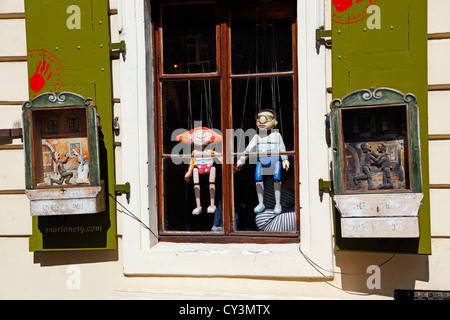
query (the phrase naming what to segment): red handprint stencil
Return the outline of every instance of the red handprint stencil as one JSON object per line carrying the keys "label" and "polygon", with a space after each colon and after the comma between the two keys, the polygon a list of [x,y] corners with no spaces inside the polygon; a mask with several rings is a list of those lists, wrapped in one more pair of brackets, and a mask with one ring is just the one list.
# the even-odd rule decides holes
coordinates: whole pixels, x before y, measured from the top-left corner
{"label": "red handprint stencil", "polygon": [[[347,10],[348,9],[352,6],[353,6],[353,0],[332,0],[333,4],[338,12],[342,12]],[[363,0],[356,0],[355,3],[358,3],[362,1]]]}
{"label": "red handprint stencil", "polygon": [[36,96],[44,91],[55,92],[60,90],[63,80],[63,69],[59,60],[51,53],[47,51],[39,49],[34,50],[30,50],[28,54],[28,63],[30,67],[30,72],[33,73],[29,80],[30,94],[30,98],[35,98]]}
{"label": "red handprint stencil", "polygon": [[48,76],[47,76],[50,66],[46,61],[39,61],[38,65],[35,72],[31,78],[30,79],[30,87],[34,92],[38,92],[41,91],[44,86],[46,82],[46,80],[48,80],[52,77],[53,73],[49,72]]}
{"label": "red handprint stencil", "polygon": [[364,19],[367,15],[367,10],[371,5],[375,5],[378,0],[332,0],[332,2],[336,12],[334,13],[332,18],[334,22],[345,24],[350,24],[355,23]]}

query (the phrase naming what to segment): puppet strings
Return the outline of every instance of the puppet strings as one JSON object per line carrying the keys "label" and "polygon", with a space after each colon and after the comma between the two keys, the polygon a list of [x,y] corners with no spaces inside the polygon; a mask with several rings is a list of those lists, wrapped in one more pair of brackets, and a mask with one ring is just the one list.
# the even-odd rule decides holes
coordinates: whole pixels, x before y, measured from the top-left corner
{"label": "puppet strings", "polygon": [[[263,23],[258,25],[258,10],[255,10],[255,25],[250,53],[249,65],[247,74],[251,73],[253,61],[254,63],[254,71],[257,75],[260,71],[260,65],[263,69],[261,70],[264,72],[266,62],[270,67],[270,72],[274,73],[278,73],[278,67],[276,50],[277,50],[274,24],[273,17],[271,19],[271,23],[266,23],[265,17],[262,17]],[[283,133],[283,126],[281,104],[281,94],[280,89],[279,76],[271,76],[270,79],[269,89],[271,93],[271,106],[277,115],[281,131]],[[255,77],[255,108],[254,114],[255,118],[263,107],[263,93],[265,88],[266,82],[262,81],[260,77]],[[250,77],[247,78],[247,79],[243,102],[243,107],[241,124],[241,128],[243,128],[247,105]],[[269,12],[266,7],[262,12]],[[258,31],[262,28],[262,32]],[[269,27],[271,31],[268,31]]]}
{"label": "puppet strings", "polygon": [[[249,86],[250,78],[248,77],[246,82],[246,86],[245,90],[243,106],[243,111],[241,120],[241,124],[240,128],[243,128],[245,111],[246,111],[247,99]],[[253,54],[256,41],[257,28],[254,29],[254,34],[252,44],[250,55],[249,65],[247,74],[250,74],[251,72],[251,65],[253,58]],[[257,12],[257,10],[254,11]]]}
{"label": "puppet strings", "polygon": [[[211,81],[209,78],[208,80],[204,79],[202,82],[202,87],[200,90],[200,97],[199,120],[203,124],[203,109],[205,109],[205,114],[207,126],[211,129],[213,127],[212,114],[212,94]],[[200,51],[196,54],[197,60],[192,62],[190,58],[190,50],[187,50],[188,54],[187,61],[188,75],[190,72],[190,65],[193,64],[201,65],[202,73],[210,72],[210,62],[208,59],[208,52],[206,49],[206,56],[200,46],[195,49]],[[194,129],[195,126],[194,121],[192,99],[192,89],[193,91],[191,80],[188,80],[187,96],[188,102],[188,130]],[[197,39],[199,36],[201,40],[201,33],[196,36],[187,35],[188,38],[187,41],[191,38]],[[207,66],[207,70],[205,70],[205,63]],[[202,42],[199,39],[198,42]]]}
{"label": "puppet strings", "polygon": [[191,88],[191,80],[188,80],[188,130],[194,129],[193,128],[192,110],[192,105]]}

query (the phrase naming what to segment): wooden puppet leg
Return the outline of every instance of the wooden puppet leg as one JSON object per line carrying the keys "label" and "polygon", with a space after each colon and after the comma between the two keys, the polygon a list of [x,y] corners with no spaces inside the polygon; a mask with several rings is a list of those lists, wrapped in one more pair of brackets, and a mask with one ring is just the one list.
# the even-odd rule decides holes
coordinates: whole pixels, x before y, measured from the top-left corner
{"label": "wooden puppet leg", "polygon": [[276,214],[280,214],[282,210],[281,201],[281,182],[274,182],[274,192],[276,204],[275,203],[274,212]]}
{"label": "wooden puppet leg", "polygon": [[193,173],[194,191],[196,203],[196,207],[192,212],[193,215],[199,215],[202,211],[200,195],[200,194],[199,173],[197,168],[194,168]]}
{"label": "wooden puppet leg", "polygon": [[256,184],[256,189],[258,201],[258,205],[254,208],[254,212],[256,213],[260,213],[264,211],[265,210],[264,199],[264,185],[263,181],[257,181]]}
{"label": "wooden puppet leg", "polygon": [[216,211],[215,200],[215,193],[216,189],[215,188],[216,172],[216,168],[214,166],[210,168],[209,184],[210,198],[210,206],[208,206],[207,211],[209,213],[213,213]]}

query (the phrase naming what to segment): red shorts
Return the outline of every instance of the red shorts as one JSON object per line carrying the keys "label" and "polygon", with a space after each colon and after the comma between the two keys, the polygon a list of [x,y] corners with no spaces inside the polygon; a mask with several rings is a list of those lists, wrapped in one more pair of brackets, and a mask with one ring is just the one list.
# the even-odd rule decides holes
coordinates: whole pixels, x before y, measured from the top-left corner
{"label": "red shorts", "polygon": [[210,168],[213,166],[213,162],[206,164],[196,164],[196,166],[198,169],[200,174],[208,174],[210,172]]}

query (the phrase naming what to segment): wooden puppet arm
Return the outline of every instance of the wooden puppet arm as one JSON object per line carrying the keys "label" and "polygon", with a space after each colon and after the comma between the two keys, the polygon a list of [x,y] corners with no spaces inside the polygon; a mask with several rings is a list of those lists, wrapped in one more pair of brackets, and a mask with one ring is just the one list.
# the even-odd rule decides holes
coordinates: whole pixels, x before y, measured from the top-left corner
{"label": "wooden puppet arm", "polygon": [[194,165],[190,165],[188,170],[185,175],[185,179],[188,183],[190,179],[190,178],[192,175],[194,167]]}
{"label": "wooden puppet arm", "polygon": [[288,160],[286,159],[282,161],[282,165],[283,169],[287,170],[285,171],[287,172],[289,170],[290,164]]}
{"label": "wooden puppet arm", "polygon": [[234,173],[241,170],[241,167],[245,164],[239,160],[238,160],[236,164],[234,165],[233,170],[234,168]]}

